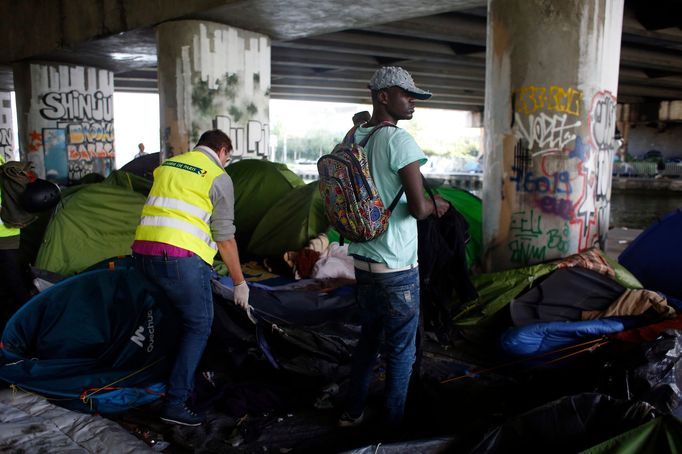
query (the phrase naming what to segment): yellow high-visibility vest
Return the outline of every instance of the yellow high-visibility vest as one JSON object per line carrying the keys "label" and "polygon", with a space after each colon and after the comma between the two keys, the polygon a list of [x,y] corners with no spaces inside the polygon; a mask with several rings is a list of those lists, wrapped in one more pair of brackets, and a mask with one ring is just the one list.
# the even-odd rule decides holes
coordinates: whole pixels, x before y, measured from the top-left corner
{"label": "yellow high-visibility vest", "polygon": [[162,242],[194,252],[211,266],[217,250],[217,246],[212,237],[209,223],[213,208],[209,193],[215,178],[225,173],[224,169],[200,151],[192,151],[167,159],[154,172],[154,183],[142,211],[142,216],[135,234],[135,240]]}
{"label": "yellow high-visibility vest", "polygon": [[[5,226],[0,218],[0,237],[7,237],[16,236],[20,234],[20,229],[16,228],[12,228]],[[4,158],[0,154],[0,165],[4,164],[5,162]],[[2,191],[0,187],[0,206],[2,202]]]}

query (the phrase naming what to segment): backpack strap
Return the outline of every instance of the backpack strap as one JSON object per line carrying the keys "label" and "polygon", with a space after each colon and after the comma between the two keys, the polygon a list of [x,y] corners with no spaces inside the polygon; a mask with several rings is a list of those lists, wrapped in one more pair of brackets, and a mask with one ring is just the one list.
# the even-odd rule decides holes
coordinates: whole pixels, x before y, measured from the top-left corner
{"label": "backpack strap", "polygon": [[355,143],[354,137],[355,133],[359,126],[360,125],[356,126],[353,126],[346,134],[343,139],[342,143],[351,145],[349,144]]}
{"label": "backpack strap", "polygon": [[[373,134],[379,129],[386,127],[397,127],[395,124],[385,121],[374,127],[366,137],[359,145],[363,147],[365,146]],[[350,144],[357,143],[355,140],[355,134],[360,125],[352,127],[346,134],[343,139],[341,143]]]}
{"label": "backpack strap", "polygon": [[388,208],[389,212],[393,213],[392,212],[402,196],[404,192],[404,187],[401,186],[401,187],[398,193]]}
{"label": "backpack strap", "polygon": [[[396,128],[398,127],[394,124],[387,121],[386,121],[379,124],[373,128],[370,132],[370,133],[358,144],[364,148],[366,146],[370,139],[376,131],[385,127],[392,127]],[[354,135],[355,131],[353,131]]]}
{"label": "backpack strap", "polygon": [[433,191],[425,178],[423,174],[421,174],[423,183],[423,186],[433,203],[434,207],[434,213],[436,212],[436,208],[437,208],[435,199]]}

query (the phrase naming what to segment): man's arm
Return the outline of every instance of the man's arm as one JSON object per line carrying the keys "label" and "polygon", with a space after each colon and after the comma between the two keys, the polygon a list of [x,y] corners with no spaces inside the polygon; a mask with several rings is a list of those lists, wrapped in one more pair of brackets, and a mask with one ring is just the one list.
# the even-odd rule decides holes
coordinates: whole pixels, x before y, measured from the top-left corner
{"label": "man's arm", "polygon": [[227,267],[234,284],[234,300],[235,304],[248,311],[249,289],[242,272],[240,262],[237,244],[235,239],[216,241],[221,258]]}
{"label": "man's arm", "polygon": [[432,201],[424,196],[424,190],[422,177],[419,161],[415,161],[400,169],[398,173],[407,197],[409,213],[418,220],[425,218],[434,213],[439,217],[443,215],[449,208],[449,203],[437,194],[434,196],[436,203],[435,207]]}
{"label": "man's arm", "polygon": [[227,267],[229,271],[230,276],[235,284],[239,284],[245,280],[241,268],[237,244],[235,239],[228,240],[216,241],[221,258]]}

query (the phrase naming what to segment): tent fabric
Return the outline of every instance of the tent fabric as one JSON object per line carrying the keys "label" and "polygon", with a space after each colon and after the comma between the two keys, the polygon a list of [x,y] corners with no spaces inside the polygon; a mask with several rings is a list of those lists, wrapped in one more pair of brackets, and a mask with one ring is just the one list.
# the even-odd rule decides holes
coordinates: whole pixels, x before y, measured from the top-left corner
{"label": "tent fabric", "polygon": [[482,322],[492,316],[500,310],[508,305],[511,300],[525,289],[531,286],[539,279],[556,269],[556,263],[543,263],[525,267],[498,272],[482,274],[471,278],[479,294],[479,298],[472,303],[458,309],[453,317],[453,323],[457,326],[472,326]]}
{"label": "tent fabric", "polygon": [[36,258],[35,266],[53,272],[65,275],[69,275],[82,271],[106,258],[130,254],[130,248],[146,197],[144,190],[149,191],[150,183],[138,177],[122,172],[117,172],[101,183],[86,185],[78,190],[64,196],[61,204],[55,212],[46,229],[42,243]]}
{"label": "tent fabric", "polygon": [[[485,453],[538,452],[578,452],[633,428],[653,419],[653,408],[644,402],[614,399],[603,394],[593,393],[584,393],[579,395],[566,396],[510,419],[486,435],[482,441],[470,452],[474,454]],[[666,452],[664,451],[638,451],[642,452]]]}
{"label": "tent fabric", "polygon": [[120,411],[157,399],[163,390],[163,383],[169,370],[179,327],[176,315],[168,305],[153,298],[142,275],[132,268],[118,268],[113,270],[102,269],[86,272],[61,281],[31,299],[9,320],[3,333],[0,354],[0,379],[21,389],[57,399],[59,404],[75,410],[108,413]]}
{"label": "tent fabric", "polygon": [[161,161],[160,152],[156,152],[154,153],[146,154],[140,157],[133,159],[123,166],[120,170],[142,177],[153,182],[153,171],[160,165]]}
{"label": "tent fabric", "polygon": [[[354,289],[348,286],[341,287],[329,292],[321,292],[317,290],[281,290],[250,284],[249,303],[255,316],[264,321],[271,323],[307,326],[312,326],[324,323],[331,320],[345,320],[356,311]],[[232,280],[228,277],[224,277],[219,280],[213,280],[213,288],[214,294],[232,301],[233,297],[232,288]]]}
{"label": "tent fabric", "polygon": [[235,224],[238,236],[249,237],[260,221],[271,207],[293,189],[305,184],[301,178],[289,169],[285,164],[253,159],[244,159],[226,166],[226,170],[233,182],[235,202]]}
{"label": "tent fabric", "polygon": [[597,272],[579,267],[573,267],[557,270],[539,284],[510,302],[510,307],[512,319],[515,325],[519,326],[534,323],[556,321],[576,321],[581,320],[583,311],[602,310],[607,308],[624,293],[625,288],[615,281]]}
{"label": "tent fabric", "polygon": [[325,231],[329,226],[324,210],[323,202],[318,187],[318,182],[314,181],[306,185],[293,189],[273,204],[254,229],[248,247],[248,251],[253,254],[261,256],[280,256],[288,251],[296,251],[306,246],[310,239]]}
{"label": "tent fabric", "polygon": [[[339,287],[331,291],[274,288],[260,285],[250,285],[251,322],[244,312],[233,304],[232,281],[228,278],[213,281],[215,319],[212,335],[214,349],[217,342],[230,355],[247,342],[251,344],[256,343],[264,355],[274,367],[309,376],[327,377],[332,380],[341,365],[349,363],[353,347],[357,341],[358,331],[351,326],[358,316],[353,287],[346,286]],[[221,361],[225,363],[225,355],[221,355]],[[252,325],[255,319],[256,330]]]}
{"label": "tent fabric", "polygon": [[553,351],[559,348],[577,343],[582,340],[597,337],[602,335],[620,332],[625,329],[625,325],[621,319],[602,319],[588,321],[566,322],[562,321],[558,322],[537,323],[508,329],[500,339],[500,345],[503,351],[510,354],[519,356],[530,355]]}
{"label": "tent fabric", "polygon": [[633,396],[652,405],[662,414],[671,414],[680,415],[682,399],[682,331],[675,329],[664,331],[653,341],[642,344],[636,349],[627,349],[627,361],[631,366],[628,370],[628,386]]}
{"label": "tent fabric", "polygon": [[7,389],[0,391],[0,444],[5,452],[24,453],[34,453],[49,452],[133,454],[155,452],[142,441],[115,422],[103,417],[74,412],[57,406],[42,397]]}
{"label": "tent fabric", "polygon": [[469,269],[476,263],[480,261],[483,252],[482,233],[482,200],[473,194],[465,190],[457,188],[438,188],[434,191],[439,194],[456,208],[465,218],[469,226],[469,233],[471,238],[466,247],[467,262]]}
{"label": "tent fabric", "polygon": [[678,299],[682,298],[682,280],[679,273],[682,262],[682,208],[667,215],[651,225],[641,233],[635,239],[620,255],[618,259],[642,284],[645,288],[662,292]]}
{"label": "tent fabric", "polygon": [[615,259],[605,254],[602,254],[604,258],[613,269],[614,269],[615,275],[614,279],[618,282],[625,287],[629,289],[642,289],[643,287],[641,283],[632,273]]}
{"label": "tent fabric", "polygon": [[[519,295],[525,290],[534,286],[545,276],[558,268],[565,259],[498,272],[481,274],[473,277],[472,280],[479,294],[479,298],[475,301],[453,311],[453,321],[455,326],[473,326],[488,319],[510,303],[513,298]],[[636,283],[628,280],[626,275],[616,271],[614,280],[619,284],[628,288]],[[603,252],[596,250],[599,254],[603,256]]]}
{"label": "tent fabric", "polygon": [[664,415],[594,446],[581,452],[581,454],[627,454],[650,453],[665,453],[676,454],[682,452],[682,421],[670,415]]}

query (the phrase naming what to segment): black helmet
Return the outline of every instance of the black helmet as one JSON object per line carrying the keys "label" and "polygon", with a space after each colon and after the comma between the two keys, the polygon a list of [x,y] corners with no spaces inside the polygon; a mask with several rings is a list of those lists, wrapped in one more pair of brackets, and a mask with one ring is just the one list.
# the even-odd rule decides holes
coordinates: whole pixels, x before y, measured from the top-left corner
{"label": "black helmet", "polygon": [[61,196],[59,187],[55,184],[49,181],[42,179],[37,179],[27,185],[25,190],[20,197],[20,203],[25,210],[32,213],[44,211],[52,208],[57,205]]}

